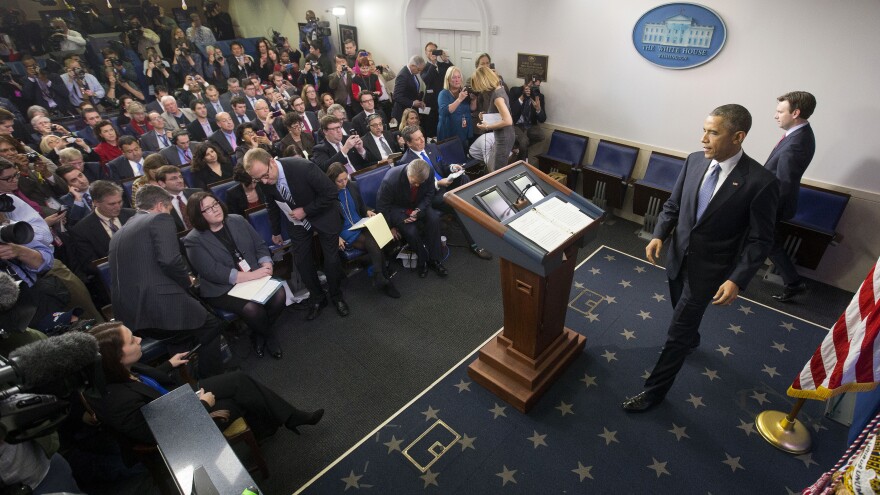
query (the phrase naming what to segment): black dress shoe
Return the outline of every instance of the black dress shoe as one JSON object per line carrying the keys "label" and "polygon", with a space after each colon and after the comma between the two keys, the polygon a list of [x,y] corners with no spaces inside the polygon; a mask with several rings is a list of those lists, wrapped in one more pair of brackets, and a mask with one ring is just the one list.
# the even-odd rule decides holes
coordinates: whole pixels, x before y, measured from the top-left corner
{"label": "black dress shoe", "polygon": [[303,425],[315,425],[320,421],[324,414],[324,409],[319,409],[307,415],[301,411],[296,411],[289,417],[285,423],[286,427],[298,435],[300,434],[297,427]]}
{"label": "black dress shoe", "polygon": [[662,402],[662,398],[658,399],[651,396],[646,392],[643,391],[637,395],[626,400],[622,403],[622,407],[626,412],[635,413],[645,412],[649,410]]}
{"label": "black dress shoe", "polygon": [[445,277],[448,275],[448,271],[442,263],[438,261],[428,261],[428,267],[435,271],[440,277]]}
{"label": "black dress shoe", "polygon": [[335,306],[338,314],[343,317],[347,316],[349,313],[349,308],[345,301],[340,299],[340,300],[335,302]]}
{"label": "black dress shoe", "polygon": [[492,254],[483,248],[476,246],[471,247],[471,252],[480,258],[484,260],[490,260],[494,257]]}
{"label": "black dress shoe", "polygon": [[311,321],[317,318],[320,314],[322,309],[328,305],[326,299],[318,303],[312,304],[309,309],[306,319],[307,321]]}
{"label": "black dress shoe", "polygon": [[392,298],[396,299],[401,297],[401,295],[392,282],[389,279],[381,288],[385,294]]}
{"label": "black dress shoe", "polygon": [[256,334],[251,336],[251,341],[253,350],[256,357],[260,358],[264,357],[265,342],[265,338],[261,335]]}
{"label": "black dress shoe", "polygon": [[804,293],[807,289],[805,282],[799,282],[799,283],[789,287],[789,286],[784,287],[783,292],[779,294],[775,294],[771,297],[781,302],[785,302],[789,301],[799,294]]}
{"label": "black dress shoe", "polygon": [[426,278],[428,274],[428,268],[427,264],[421,264],[423,265],[419,265],[417,270],[418,272],[418,276],[421,278]]}
{"label": "black dress shoe", "polygon": [[272,357],[276,359],[280,359],[284,356],[279,342],[275,337],[271,337],[266,340],[265,349]]}
{"label": "black dress shoe", "polygon": [[307,299],[302,301],[291,304],[287,306],[288,309],[297,310],[306,310],[310,309],[310,306]]}

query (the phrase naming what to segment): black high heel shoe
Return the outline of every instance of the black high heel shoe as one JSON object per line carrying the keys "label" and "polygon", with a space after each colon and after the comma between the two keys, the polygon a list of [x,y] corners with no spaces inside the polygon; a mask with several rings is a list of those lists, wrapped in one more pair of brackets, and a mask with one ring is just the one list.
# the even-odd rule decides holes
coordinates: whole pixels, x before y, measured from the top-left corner
{"label": "black high heel shoe", "polygon": [[263,358],[265,354],[265,349],[266,343],[265,338],[259,335],[252,335],[251,338],[252,347],[255,355],[259,358]]}
{"label": "black high heel shoe", "polygon": [[303,425],[316,425],[322,418],[324,414],[324,408],[315,411],[304,417],[296,413],[292,414],[285,424],[287,428],[298,435],[301,434],[296,427]]}

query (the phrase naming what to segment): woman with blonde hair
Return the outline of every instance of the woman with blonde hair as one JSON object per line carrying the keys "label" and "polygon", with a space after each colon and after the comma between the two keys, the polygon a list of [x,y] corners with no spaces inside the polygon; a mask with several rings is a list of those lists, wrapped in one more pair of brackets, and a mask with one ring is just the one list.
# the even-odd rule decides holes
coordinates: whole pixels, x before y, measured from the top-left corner
{"label": "woman with blonde hair", "polygon": [[[491,170],[496,170],[505,166],[509,160],[509,156],[515,144],[515,135],[513,127],[513,122],[509,107],[509,98],[500,83],[500,79],[490,68],[482,66],[477,68],[471,80],[473,90],[479,93],[489,93],[489,99],[488,107],[480,112],[480,119],[477,128],[486,132],[492,131],[495,139],[495,147],[487,164]],[[485,121],[488,115],[495,117]]]}
{"label": "woman with blonde hair", "polygon": [[144,174],[133,181],[131,192],[131,197],[134,198],[139,188],[147,184],[158,185],[156,177],[156,171],[163,166],[170,164],[164,156],[158,153],[154,153],[144,158],[142,167]]}
{"label": "woman with blonde hair", "polygon": [[462,145],[466,151],[473,133],[471,113],[477,109],[476,97],[467,92],[463,84],[463,77],[460,68],[453,66],[446,70],[444,81],[444,88],[438,96],[439,118],[437,136],[438,142],[456,136],[460,138]]}

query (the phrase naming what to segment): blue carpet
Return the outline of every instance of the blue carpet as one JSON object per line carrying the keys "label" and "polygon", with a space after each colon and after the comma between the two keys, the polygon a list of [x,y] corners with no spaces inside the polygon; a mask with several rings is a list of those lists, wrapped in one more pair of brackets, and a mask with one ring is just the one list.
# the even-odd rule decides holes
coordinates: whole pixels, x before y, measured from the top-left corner
{"label": "blue carpet", "polygon": [[311,494],[366,492],[388,494],[435,493],[460,494],[516,493],[529,494],[569,493],[752,494],[788,494],[810,484],[835,463],[845,448],[846,428],[823,417],[825,404],[809,400],[799,415],[813,434],[813,453],[795,457],[769,446],[755,430],[754,417],[763,410],[789,410],[794,402],[784,392],[821,341],[826,329],[741,298],[728,307],[709,307],[701,324],[702,344],[687,360],[665,402],[647,414],[627,415],[618,405],[627,396],[638,392],[658,356],[672,312],[663,269],[603,246],[576,269],[566,325],[587,337],[586,348],[529,413],[523,415],[469,379],[466,368],[475,357],[470,356],[300,491]]}

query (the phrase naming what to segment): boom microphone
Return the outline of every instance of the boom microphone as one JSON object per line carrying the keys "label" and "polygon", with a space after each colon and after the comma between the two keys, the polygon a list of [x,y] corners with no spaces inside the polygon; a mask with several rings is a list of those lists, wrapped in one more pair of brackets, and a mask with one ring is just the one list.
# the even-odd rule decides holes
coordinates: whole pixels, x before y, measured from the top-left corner
{"label": "boom microphone", "polygon": [[96,363],[99,353],[97,340],[92,335],[80,332],[71,332],[62,335],[31,343],[14,350],[10,355],[8,365],[0,367],[0,382],[11,382],[20,385],[11,391],[0,393],[0,399],[22,390],[45,385],[62,380]]}

